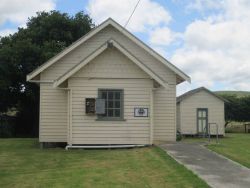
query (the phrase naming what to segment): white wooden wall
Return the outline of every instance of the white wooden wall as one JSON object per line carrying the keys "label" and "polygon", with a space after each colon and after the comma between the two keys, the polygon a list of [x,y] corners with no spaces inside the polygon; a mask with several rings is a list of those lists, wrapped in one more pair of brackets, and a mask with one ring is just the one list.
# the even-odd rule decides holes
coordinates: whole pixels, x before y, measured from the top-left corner
{"label": "white wooden wall", "polygon": [[[182,134],[196,134],[197,132],[197,108],[208,108],[208,122],[215,123],[219,124],[219,132],[220,136],[225,134],[224,129],[225,120],[224,119],[224,102],[212,95],[205,91],[201,91],[183,100],[180,105],[180,118],[181,130]],[[215,126],[211,126],[211,133],[215,135],[216,131]]]}
{"label": "white wooden wall", "polygon": [[[150,108],[150,91],[153,86],[153,81],[141,69],[122,54],[115,49],[109,49],[100,55],[77,73],[70,78],[68,82],[68,86],[72,91],[72,112],[73,116],[72,121],[72,144],[149,144],[150,117],[134,117],[134,107],[143,107]],[[124,89],[124,121],[97,121],[97,115],[85,115],[85,99],[91,97],[97,97],[98,93],[98,89]]]}
{"label": "white wooden wall", "polygon": [[175,141],[176,139],[176,86],[174,85],[168,85],[170,86],[166,89],[158,89],[154,91],[154,142],[157,143],[168,141]]}
{"label": "white wooden wall", "polygon": [[52,84],[41,83],[40,86],[40,110],[39,141],[42,142],[66,142],[67,140],[67,95],[66,91],[55,89],[52,86]]}
{"label": "white wooden wall", "polygon": [[181,127],[179,126],[181,126],[180,121],[180,105],[179,102],[176,106],[176,116],[177,118],[176,123],[176,127],[177,131],[181,131]]}
{"label": "white wooden wall", "polygon": [[[100,142],[121,144],[122,143],[137,143],[144,144],[149,142],[149,118],[138,119],[132,118],[133,107],[138,106],[150,107],[150,96],[149,89],[153,87],[153,81],[142,71],[138,67],[134,68],[134,64],[120,54],[119,57],[115,57],[116,51],[108,51],[102,55],[101,60],[106,64],[91,63],[68,80],[68,86],[73,89],[72,93],[73,113],[72,122],[73,120],[73,143],[102,143]],[[56,79],[82,60],[107,40],[111,38],[117,41],[138,59],[142,62],[169,84],[169,88],[165,90],[154,91],[155,98],[154,127],[155,133],[153,138],[157,141],[175,140],[175,132],[176,126],[175,122],[176,106],[175,102],[176,98],[175,93],[176,75],[168,68],[130,40],[112,26],[108,26],[77,48],[43,72],[40,77],[42,81],[48,80],[52,81]],[[40,105],[41,109],[40,116],[40,142],[67,142],[67,95],[66,91],[55,89],[49,84],[41,84],[41,96]],[[125,113],[127,118],[126,122],[111,122],[107,123],[94,121],[94,117],[88,117],[84,116],[84,102],[85,97],[96,97],[97,93],[97,89],[102,87],[107,88],[120,88],[124,90],[126,105]],[[86,129],[82,129],[77,125],[86,125]],[[95,134],[95,130],[105,131],[104,132]],[[113,62],[106,58],[113,57]],[[92,77],[92,79],[85,79],[88,77]],[[111,134],[107,132],[114,130]],[[114,138],[109,136],[114,134]],[[121,59],[118,62],[116,58]],[[124,127],[125,123],[129,125]]]}

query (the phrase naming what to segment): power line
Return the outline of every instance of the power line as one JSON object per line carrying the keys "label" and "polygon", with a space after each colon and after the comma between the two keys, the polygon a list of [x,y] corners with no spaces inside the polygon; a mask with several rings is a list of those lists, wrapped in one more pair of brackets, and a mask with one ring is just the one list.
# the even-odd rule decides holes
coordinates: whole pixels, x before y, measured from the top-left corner
{"label": "power line", "polygon": [[136,9],[140,1],[141,0],[138,0],[137,4],[136,4],[134,9],[129,18],[124,26],[125,29],[128,24]]}

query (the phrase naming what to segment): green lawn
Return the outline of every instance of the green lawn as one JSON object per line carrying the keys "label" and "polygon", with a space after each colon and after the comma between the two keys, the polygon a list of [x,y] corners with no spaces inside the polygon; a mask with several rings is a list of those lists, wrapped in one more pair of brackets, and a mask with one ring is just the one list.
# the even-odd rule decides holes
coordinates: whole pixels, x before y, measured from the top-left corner
{"label": "green lawn", "polygon": [[74,150],[66,151],[60,148],[54,149],[46,149],[42,150],[38,148],[37,140],[33,139],[0,139],[0,187],[87,187],[176,187],[208,187],[207,184],[185,168],[177,163],[164,152],[160,149],[155,147],[128,149],[102,150]]}
{"label": "green lawn", "polygon": [[226,137],[221,139],[219,139],[219,144],[213,144],[206,146],[210,149],[231,159],[238,162],[247,167],[250,168],[250,134],[230,133],[231,134],[226,134]]}
{"label": "green lawn", "polygon": [[[219,144],[216,144],[215,138],[212,138],[210,143],[207,146],[208,148],[237,162],[249,168],[250,168],[250,134],[238,133],[227,133],[225,137],[223,138],[219,138]],[[208,142],[208,138],[185,138],[181,141],[186,142]]]}

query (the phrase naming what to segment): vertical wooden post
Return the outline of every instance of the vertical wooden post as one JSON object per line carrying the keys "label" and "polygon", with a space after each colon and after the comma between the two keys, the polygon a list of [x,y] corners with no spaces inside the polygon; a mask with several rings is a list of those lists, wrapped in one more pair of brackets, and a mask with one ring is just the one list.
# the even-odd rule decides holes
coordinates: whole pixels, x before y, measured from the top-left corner
{"label": "vertical wooden post", "polygon": [[154,112],[154,102],[153,102],[154,100],[153,89],[150,89],[150,143],[152,146],[153,142],[153,133],[154,129],[153,131],[154,127],[154,114],[153,116]]}
{"label": "vertical wooden post", "polygon": [[218,133],[219,135],[218,130],[218,124],[216,122],[216,142],[218,145]]}
{"label": "vertical wooden post", "polygon": [[69,131],[68,136],[68,145],[72,146],[72,91],[73,90],[69,89],[68,96],[68,117],[69,121],[68,119],[69,126],[68,131]]}
{"label": "vertical wooden post", "polygon": [[210,135],[211,137],[210,127],[211,129],[211,125],[212,124],[208,123],[208,128],[209,134],[208,132],[209,139],[209,143],[211,139]]}
{"label": "vertical wooden post", "polygon": [[70,140],[70,90],[67,90],[67,144],[69,144]]}

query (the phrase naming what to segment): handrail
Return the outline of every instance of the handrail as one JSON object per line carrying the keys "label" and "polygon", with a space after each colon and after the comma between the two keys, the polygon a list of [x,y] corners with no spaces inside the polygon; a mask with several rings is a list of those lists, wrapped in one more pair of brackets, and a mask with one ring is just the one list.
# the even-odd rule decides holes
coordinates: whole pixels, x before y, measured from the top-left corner
{"label": "handrail", "polygon": [[203,137],[204,139],[207,132],[207,128],[206,125],[203,129]]}
{"label": "handrail", "polygon": [[209,143],[211,139],[211,125],[216,125],[216,143],[218,144],[219,143],[218,140],[218,124],[216,123],[208,123],[208,131]]}

